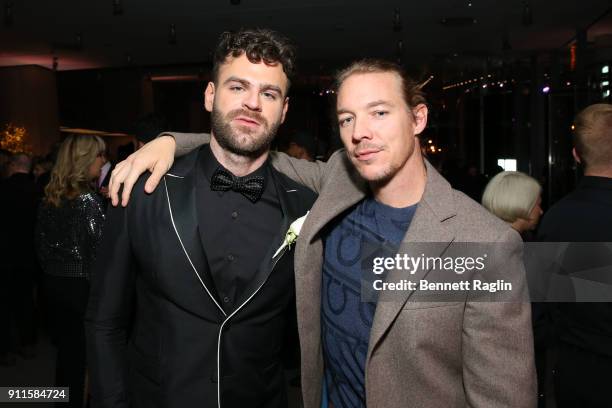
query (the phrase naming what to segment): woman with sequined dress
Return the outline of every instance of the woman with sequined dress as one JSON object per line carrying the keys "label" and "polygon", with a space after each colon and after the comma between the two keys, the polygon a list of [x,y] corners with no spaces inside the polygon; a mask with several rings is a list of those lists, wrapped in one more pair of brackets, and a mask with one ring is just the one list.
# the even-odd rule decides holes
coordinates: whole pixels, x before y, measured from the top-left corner
{"label": "woman with sequined dress", "polygon": [[56,386],[70,387],[70,402],[62,407],[82,407],[84,399],[86,364],[85,340],[83,322],[89,291],[90,265],[95,257],[95,251],[101,237],[104,218],[103,200],[95,191],[93,181],[98,179],[104,161],[105,143],[100,137],[87,135],[71,135],[66,138],[60,147],[50,180],[45,189],[45,195],[38,212],[36,235],[36,248],[40,264],[43,270],[43,288],[48,304],[49,325],[52,338],[58,350],[56,365]]}

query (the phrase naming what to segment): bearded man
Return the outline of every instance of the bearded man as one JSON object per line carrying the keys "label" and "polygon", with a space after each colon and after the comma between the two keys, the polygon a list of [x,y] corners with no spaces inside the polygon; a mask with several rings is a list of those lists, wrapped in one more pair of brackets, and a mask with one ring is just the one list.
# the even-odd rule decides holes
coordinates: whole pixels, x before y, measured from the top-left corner
{"label": "bearded man", "polygon": [[176,162],[164,178],[163,187],[150,195],[143,194],[142,179],[129,208],[110,208],[103,240],[93,270],[92,290],[86,320],[93,407],[286,407],[287,403],[281,358],[285,333],[295,315],[293,248],[282,244],[290,225],[306,213],[316,198],[315,193],[274,170],[268,160],[270,144],[287,111],[289,82],[294,66],[294,51],[284,38],[268,30],[243,30],[236,33],[224,33],[215,54],[212,80],[205,90],[205,107],[212,115],[211,143]]}

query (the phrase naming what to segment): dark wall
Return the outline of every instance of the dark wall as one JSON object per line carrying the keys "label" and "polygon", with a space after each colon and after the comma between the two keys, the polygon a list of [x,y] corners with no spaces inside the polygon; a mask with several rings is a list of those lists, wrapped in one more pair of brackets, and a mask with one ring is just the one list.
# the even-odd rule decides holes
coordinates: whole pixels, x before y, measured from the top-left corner
{"label": "dark wall", "polygon": [[108,70],[66,71],[58,74],[58,95],[60,107],[60,119],[63,126],[76,127],[115,132],[127,132],[134,121],[143,114],[151,112],[153,107],[151,83],[139,69],[116,69]]}
{"label": "dark wall", "polygon": [[31,146],[32,154],[41,155],[48,153],[59,138],[58,102],[56,88],[56,73],[47,69],[36,66],[21,66],[17,67],[0,68],[0,126],[4,127],[7,122],[17,126],[25,127],[27,134],[26,142]]}

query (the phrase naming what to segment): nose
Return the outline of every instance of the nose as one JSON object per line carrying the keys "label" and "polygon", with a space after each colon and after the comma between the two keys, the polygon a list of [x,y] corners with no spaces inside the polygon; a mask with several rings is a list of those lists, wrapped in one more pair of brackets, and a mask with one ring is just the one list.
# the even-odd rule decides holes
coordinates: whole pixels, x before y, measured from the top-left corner
{"label": "nose", "polygon": [[250,91],[246,93],[245,98],[243,101],[243,106],[249,110],[260,112],[261,110],[261,98],[259,92],[256,90],[250,90]]}
{"label": "nose", "polygon": [[354,117],[354,123],[352,135],[352,139],[357,143],[364,139],[372,139],[372,133],[367,122],[366,118],[362,118]]}

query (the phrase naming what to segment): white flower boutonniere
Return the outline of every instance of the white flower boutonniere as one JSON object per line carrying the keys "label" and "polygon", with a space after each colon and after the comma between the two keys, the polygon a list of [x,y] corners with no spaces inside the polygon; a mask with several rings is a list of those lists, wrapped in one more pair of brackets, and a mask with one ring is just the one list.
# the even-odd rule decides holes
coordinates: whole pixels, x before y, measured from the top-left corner
{"label": "white flower boutonniere", "polygon": [[285,247],[290,248],[292,244],[296,241],[299,235],[305,220],[309,213],[309,210],[305,215],[295,220],[290,226],[285,236],[284,240],[282,244],[276,251],[273,256],[274,259]]}

